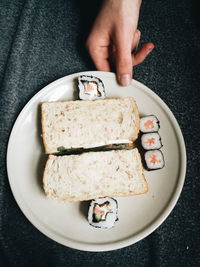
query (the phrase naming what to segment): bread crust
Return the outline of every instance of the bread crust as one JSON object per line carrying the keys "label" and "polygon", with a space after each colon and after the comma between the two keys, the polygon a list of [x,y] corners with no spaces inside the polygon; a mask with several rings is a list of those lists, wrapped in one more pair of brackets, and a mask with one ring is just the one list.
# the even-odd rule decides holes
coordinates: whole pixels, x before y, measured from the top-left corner
{"label": "bread crust", "polygon": [[55,196],[49,195],[47,193],[47,197],[51,199],[56,200],[60,202],[76,202],[92,200],[92,199],[104,197],[128,197],[132,196],[141,195],[148,192],[148,186],[145,178],[143,174],[143,179],[144,177],[145,181],[146,186],[144,191],[139,193],[120,194],[104,195],[99,194],[97,195],[92,195],[91,197],[87,196],[89,197],[77,198],[59,198]]}
{"label": "bread crust", "polygon": [[46,139],[44,137],[45,130],[44,129],[44,117],[43,106],[45,103],[49,103],[47,102],[43,102],[41,105],[41,126],[42,132],[41,136],[43,141],[43,144],[45,149],[45,153],[48,154],[48,148],[47,150],[48,147],[46,141]]}
{"label": "bread crust", "polygon": [[132,137],[132,142],[134,142],[138,137],[140,127],[139,123],[140,125],[139,110],[137,104],[134,98],[133,97],[129,98],[131,99],[133,108],[133,111],[136,117],[135,124],[136,128],[135,133]]}

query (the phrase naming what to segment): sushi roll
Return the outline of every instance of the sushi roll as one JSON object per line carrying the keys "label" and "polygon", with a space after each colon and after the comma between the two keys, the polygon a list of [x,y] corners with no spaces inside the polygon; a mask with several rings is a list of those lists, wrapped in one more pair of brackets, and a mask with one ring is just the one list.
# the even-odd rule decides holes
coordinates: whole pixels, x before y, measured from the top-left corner
{"label": "sushi roll", "polygon": [[83,100],[92,100],[100,98],[105,98],[105,91],[103,82],[99,78],[92,76],[85,75],[81,75],[78,79],[79,94],[79,98]]}
{"label": "sushi roll", "polygon": [[159,130],[160,126],[159,127],[159,122],[156,116],[152,115],[148,115],[150,116],[147,116],[140,118],[140,128],[141,132],[145,133],[150,132],[157,132]]}
{"label": "sushi roll", "polygon": [[90,206],[88,212],[88,221],[91,226],[98,228],[103,228],[108,229],[114,227],[115,223],[118,219],[118,215],[117,214],[118,210],[118,206],[117,202],[114,198],[104,197],[102,198],[98,198],[91,201]]}
{"label": "sushi roll", "polygon": [[161,138],[159,134],[157,133],[144,133],[146,134],[142,134],[141,139],[141,143],[142,147],[146,150],[159,149],[162,147]]}
{"label": "sushi roll", "polygon": [[144,153],[146,154],[144,155],[146,166],[148,170],[153,170],[162,169],[164,166],[165,165],[164,160],[163,153],[159,150],[150,150]]}

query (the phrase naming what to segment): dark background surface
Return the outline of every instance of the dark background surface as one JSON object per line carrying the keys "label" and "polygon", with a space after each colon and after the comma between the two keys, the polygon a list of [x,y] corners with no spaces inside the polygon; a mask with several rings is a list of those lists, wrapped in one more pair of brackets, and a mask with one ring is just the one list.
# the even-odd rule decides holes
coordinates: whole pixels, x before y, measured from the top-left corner
{"label": "dark background surface", "polygon": [[65,247],[51,240],[39,232],[23,215],[16,203],[10,189],[6,172],[6,151],[9,135],[13,125],[19,113],[29,99],[43,87],[58,78],[72,73],[94,69],[84,47],[85,39],[97,10],[97,1],[65,0],[56,1],[36,0],[0,0],[0,7],[0,158],[0,266],[168,266],[200,266],[200,195],[199,156],[200,144],[199,133],[200,125],[199,121],[200,107],[199,101],[200,77],[200,12],[198,1],[184,0],[156,0],[144,0],[142,6],[139,27],[142,33],[142,42],[151,41],[155,44],[155,49],[146,61],[135,69],[134,78],[140,81],[149,87],[161,97],[171,109],[178,121],[184,135],[187,151],[187,173],[184,187],[180,199],[170,215],[162,225],[148,237],[133,245],[116,251],[96,253],[84,252]]}

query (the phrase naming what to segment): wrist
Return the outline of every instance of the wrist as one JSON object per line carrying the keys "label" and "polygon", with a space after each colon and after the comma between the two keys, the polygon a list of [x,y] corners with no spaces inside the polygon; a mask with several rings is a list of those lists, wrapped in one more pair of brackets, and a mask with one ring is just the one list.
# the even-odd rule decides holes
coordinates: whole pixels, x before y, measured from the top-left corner
{"label": "wrist", "polygon": [[105,3],[103,4],[110,3],[113,5],[117,5],[121,4],[121,5],[125,3],[129,3],[134,4],[134,3],[140,7],[140,6],[142,2],[142,0],[103,0],[103,3]]}
{"label": "wrist", "polygon": [[142,0],[103,0],[102,4],[102,8],[108,10],[112,11],[114,13],[119,13],[119,12],[123,13],[123,12],[127,13],[127,15],[132,12],[136,12],[140,10],[140,5],[141,7]]}

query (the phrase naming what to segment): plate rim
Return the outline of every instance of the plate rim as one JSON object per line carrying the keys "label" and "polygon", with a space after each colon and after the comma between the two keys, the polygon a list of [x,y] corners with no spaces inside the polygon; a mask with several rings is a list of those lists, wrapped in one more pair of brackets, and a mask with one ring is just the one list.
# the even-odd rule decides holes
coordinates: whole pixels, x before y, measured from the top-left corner
{"label": "plate rim", "polygon": [[72,79],[81,75],[95,75],[102,74],[111,78],[116,78],[115,74],[111,72],[95,71],[84,71],[64,76],[48,84],[37,92],[36,94],[32,96],[22,109],[18,115],[14,123],[10,133],[9,140],[7,146],[6,161],[7,173],[8,179],[12,194],[20,209],[25,216],[34,227],[49,238],[56,242],[68,247],[84,251],[100,252],[105,251],[110,251],[123,248],[132,245],[148,236],[160,226],[167,218],[174,208],[179,198],[185,181],[186,169],[186,164],[187,160],[185,143],[181,129],[175,117],[170,109],[164,101],[152,90],[142,83],[133,79],[131,83],[135,86],[144,91],[160,104],[161,107],[166,111],[167,111],[167,115],[170,119],[175,130],[177,136],[179,148],[180,158],[181,165],[179,173],[179,177],[170,199],[166,205],[161,212],[155,219],[155,220],[143,229],[142,229],[137,233],[127,238],[113,242],[109,242],[98,244],[83,242],[78,241],[58,235],[44,226],[44,225],[33,213],[28,207],[22,196],[15,190],[15,186],[10,171],[10,163],[9,159],[10,157],[13,137],[17,129],[20,119],[32,103],[32,102],[37,101],[38,96],[40,97],[45,94],[46,90],[50,90],[54,85],[59,83],[66,79]]}

